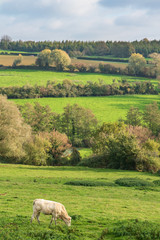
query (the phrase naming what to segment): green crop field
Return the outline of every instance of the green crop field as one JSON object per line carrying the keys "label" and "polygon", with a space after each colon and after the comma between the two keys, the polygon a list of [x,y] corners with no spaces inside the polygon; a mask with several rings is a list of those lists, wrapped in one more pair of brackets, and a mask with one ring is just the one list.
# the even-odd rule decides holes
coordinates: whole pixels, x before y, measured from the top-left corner
{"label": "green crop field", "polygon": [[58,83],[61,82],[66,79],[72,80],[75,83],[82,83],[84,84],[88,82],[86,81],[90,81],[97,82],[102,80],[107,84],[112,84],[114,80],[118,81],[119,80],[125,79],[130,82],[150,80],[153,84],[157,85],[158,84],[158,80],[154,79],[150,79],[138,77],[128,76],[106,74],[94,73],[76,73],[62,72],[44,71],[40,70],[10,69],[1,69],[0,72],[0,87],[15,86],[23,86],[28,84],[31,85],[45,85],[50,79],[50,81],[54,81]]}
{"label": "green crop field", "polygon": [[140,110],[144,109],[145,105],[148,104],[152,103],[153,101],[157,101],[160,105],[160,97],[157,95],[126,95],[124,96],[120,96],[98,97],[89,97],[67,98],[49,98],[27,99],[15,99],[11,101],[13,101],[17,104],[23,104],[27,102],[32,103],[37,102],[41,104],[42,105],[49,105],[54,112],[61,113],[63,112],[63,108],[68,104],[79,104],[79,105],[92,110],[95,115],[100,122],[105,122],[111,121],[113,122],[117,120],[122,117],[124,118],[129,108],[132,106],[138,107]]}
{"label": "green crop field", "polygon": [[[160,215],[160,186],[152,186],[154,180],[159,180],[160,176],[147,173],[129,171],[98,169],[93,169],[81,167],[40,167],[17,165],[0,164],[0,239],[9,240],[18,240],[22,239],[29,240],[49,240],[53,239],[58,240],[105,240],[110,239],[124,240],[135,239],[148,240],[158,239],[151,237],[159,235],[153,235],[154,227],[159,223]],[[37,198],[41,198],[60,202],[64,204],[68,213],[72,218],[72,225],[68,228],[61,219],[57,221],[57,226],[53,225],[49,227],[51,216],[45,216],[41,213],[40,220],[40,225],[34,220],[32,224],[30,222],[33,200]],[[115,180],[120,178],[130,178],[146,180],[150,187],[140,187],[139,185],[130,187],[122,186],[115,184]],[[81,186],[65,185],[67,181],[83,180],[94,183],[95,186]],[[133,229],[125,228],[126,224],[132,224]],[[97,183],[103,182],[106,186],[96,186]],[[159,232],[159,227],[156,231]],[[145,227],[147,224],[147,230]]]}

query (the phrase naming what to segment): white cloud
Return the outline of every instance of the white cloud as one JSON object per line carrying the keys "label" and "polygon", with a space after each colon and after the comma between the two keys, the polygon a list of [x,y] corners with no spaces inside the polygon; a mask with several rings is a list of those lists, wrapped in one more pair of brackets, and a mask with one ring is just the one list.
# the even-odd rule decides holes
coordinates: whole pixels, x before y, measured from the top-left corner
{"label": "white cloud", "polygon": [[83,0],[79,1],[75,0],[35,0],[37,1],[29,0],[0,0],[0,21],[1,35],[5,34],[10,35],[13,39],[32,40],[64,40],[68,39],[75,40],[131,40],[140,39],[145,37],[152,38],[160,38],[159,29],[159,24],[160,20],[159,13],[155,11],[157,5],[158,10],[160,6],[160,0],[153,0],[151,5],[151,0],[137,0],[133,1],[129,0]]}

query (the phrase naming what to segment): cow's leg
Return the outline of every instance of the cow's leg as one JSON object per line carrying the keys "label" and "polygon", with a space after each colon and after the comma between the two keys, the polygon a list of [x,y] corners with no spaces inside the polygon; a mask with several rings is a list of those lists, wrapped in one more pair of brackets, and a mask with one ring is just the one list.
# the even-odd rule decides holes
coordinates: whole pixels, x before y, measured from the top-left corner
{"label": "cow's leg", "polygon": [[55,221],[55,218],[52,214],[51,222],[50,223],[50,227],[53,221],[53,217]]}
{"label": "cow's leg", "polygon": [[39,212],[36,217],[39,224],[40,224],[39,218],[40,214],[40,212]]}
{"label": "cow's leg", "polygon": [[37,213],[38,212],[34,211],[31,217],[31,221],[30,221],[32,224],[33,219],[36,217]]}

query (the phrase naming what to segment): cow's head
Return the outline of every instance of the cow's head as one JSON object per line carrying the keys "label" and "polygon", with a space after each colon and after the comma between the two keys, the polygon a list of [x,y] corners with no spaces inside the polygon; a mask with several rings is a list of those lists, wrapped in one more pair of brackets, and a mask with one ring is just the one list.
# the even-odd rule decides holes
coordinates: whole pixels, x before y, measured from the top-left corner
{"label": "cow's head", "polygon": [[63,219],[67,226],[71,226],[71,217],[68,216],[68,217],[63,218]]}

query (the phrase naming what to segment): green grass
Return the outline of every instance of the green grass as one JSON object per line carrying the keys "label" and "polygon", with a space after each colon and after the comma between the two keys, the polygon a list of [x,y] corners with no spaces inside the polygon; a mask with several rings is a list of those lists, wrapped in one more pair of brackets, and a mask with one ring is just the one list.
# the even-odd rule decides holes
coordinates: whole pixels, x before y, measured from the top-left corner
{"label": "green grass", "polygon": [[38,52],[31,52],[19,51],[5,50],[0,49],[0,55],[2,53],[6,53],[10,54],[15,53],[24,54],[22,53],[32,54],[30,55],[34,54],[38,54]]}
{"label": "green grass", "polygon": [[78,148],[78,152],[79,151],[82,158],[84,158],[89,156],[93,153],[92,152],[91,148]]}
{"label": "green grass", "polygon": [[[125,79],[130,82],[141,81],[145,81],[150,79],[144,78],[127,76],[117,75],[111,75],[96,73],[74,73],[62,72],[58,72],[35,70],[26,70],[22,69],[22,70],[13,69],[9,69],[3,70],[1,68],[0,73],[0,87],[15,86],[23,86],[28,84],[31,85],[36,85],[34,84],[41,85],[45,85],[49,79],[51,81],[56,81],[57,83],[61,82],[65,79],[69,79],[73,81],[75,83],[81,83],[85,84],[88,81],[99,82],[97,81],[102,80],[107,84],[112,84],[113,80],[117,80],[116,81],[120,80]],[[152,83],[157,85],[158,84],[158,80],[154,79],[151,80]]]}
{"label": "green grass", "polygon": [[[158,186],[150,190],[140,190],[133,187],[124,187],[113,184],[117,178],[138,178],[152,182],[159,179],[159,176],[140,172],[116,170],[98,169],[93,169],[81,167],[39,167],[18,165],[0,164],[0,239],[12,240],[24,239],[51,240],[49,239],[64,240],[73,240],[80,239],[87,240],[110,239],[117,239],[121,240],[128,239],[140,239],[131,237],[125,238],[122,233],[123,223],[129,224],[133,218],[138,222],[149,221],[147,226],[151,226],[159,222],[160,203],[160,187]],[[35,198],[41,198],[60,202],[64,204],[70,216],[72,216],[72,226],[68,229],[60,219],[56,226],[48,227],[51,217],[42,215],[40,217],[41,222],[40,226],[35,220],[31,225],[29,221],[32,214],[32,203]],[[93,182],[102,181],[109,184],[106,186],[93,187],[65,185],[65,182],[85,180]],[[133,224],[130,227],[130,231],[134,234],[135,230]],[[126,235],[129,234],[127,227],[124,229]],[[143,224],[139,225],[141,231],[143,231]],[[114,228],[119,227],[118,234]],[[145,240],[150,238],[139,238]]]}
{"label": "green grass", "polygon": [[141,110],[143,110],[146,104],[149,104],[156,100],[160,105],[160,97],[157,95],[126,95],[124,96],[120,96],[98,97],[88,97],[66,98],[50,98],[28,99],[15,99],[11,101],[13,101],[17,104],[23,104],[28,102],[31,103],[37,102],[41,104],[42,105],[49,105],[51,108],[53,112],[61,113],[63,112],[63,108],[68,104],[79,104],[79,105],[92,110],[95,115],[99,121],[104,122],[113,122],[117,120],[122,117],[124,119],[127,112],[131,106],[137,107]]}

